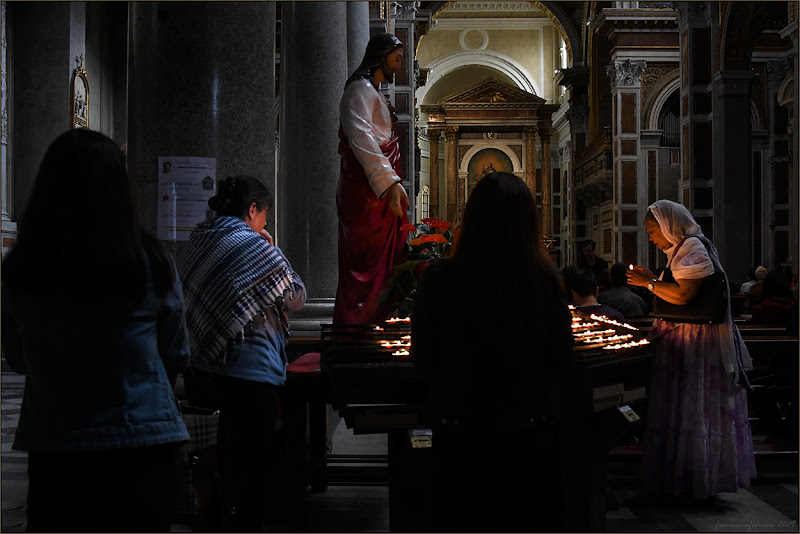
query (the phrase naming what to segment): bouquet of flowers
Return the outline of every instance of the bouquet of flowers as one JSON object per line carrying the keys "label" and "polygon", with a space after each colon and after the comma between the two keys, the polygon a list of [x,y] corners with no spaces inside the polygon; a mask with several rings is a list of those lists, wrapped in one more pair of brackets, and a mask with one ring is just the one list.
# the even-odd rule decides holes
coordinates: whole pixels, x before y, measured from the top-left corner
{"label": "bouquet of flowers", "polygon": [[406,223],[400,229],[409,231],[411,239],[408,243],[409,254],[405,262],[396,266],[387,288],[378,298],[381,305],[391,302],[402,315],[412,307],[423,272],[432,262],[448,257],[452,246],[453,233],[450,229],[452,223],[435,218],[424,218],[421,223],[414,224]]}

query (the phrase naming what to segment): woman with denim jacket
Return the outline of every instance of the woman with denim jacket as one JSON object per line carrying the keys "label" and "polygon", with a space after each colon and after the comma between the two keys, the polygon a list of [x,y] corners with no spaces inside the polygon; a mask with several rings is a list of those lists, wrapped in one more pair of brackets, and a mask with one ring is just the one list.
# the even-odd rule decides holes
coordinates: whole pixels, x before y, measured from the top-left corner
{"label": "woman with denim jacket", "polygon": [[13,448],[28,451],[29,488],[27,505],[28,531],[91,532],[166,531],[170,529],[181,477],[179,453],[189,437],[172,390],[177,373],[188,365],[189,352],[181,285],[172,261],[159,241],[144,231],[136,218],[121,150],[109,137],[87,129],[74,129],[59,136],[45,153],[16,242],[2,266],[2,347],[10,368],[26,376],[21,414]]}

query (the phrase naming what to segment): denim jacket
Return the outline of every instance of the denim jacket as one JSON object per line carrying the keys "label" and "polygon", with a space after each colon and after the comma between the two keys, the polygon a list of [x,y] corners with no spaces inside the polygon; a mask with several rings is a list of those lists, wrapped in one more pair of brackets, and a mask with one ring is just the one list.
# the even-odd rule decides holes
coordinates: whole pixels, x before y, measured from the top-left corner
{"label": "denim jacket", "polygon": [[21,450],[59,451],[122,448],[181,442],[189,439],[173,390],[177,373],[188,366],[189,347],[184,315],[182,288],[176,272],[176,284],[163,300],[154,292],[151,276],[143,300],[129,315],[125,323],[113,325],[106,317],[113,304],[98,306],[96,302],[60,301],[45,291],[34,294],[7,287],[2,287],[2,344],[4,356],[13,370],[26,375],[22,409],[13,449]]}

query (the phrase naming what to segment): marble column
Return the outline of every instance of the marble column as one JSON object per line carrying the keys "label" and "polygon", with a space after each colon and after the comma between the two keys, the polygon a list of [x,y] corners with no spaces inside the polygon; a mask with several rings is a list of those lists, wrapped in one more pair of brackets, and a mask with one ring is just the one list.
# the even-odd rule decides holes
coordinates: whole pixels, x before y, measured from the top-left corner
{"label": "marble column", "polygon": [[750,71],[717,72],[714,76],[713,133],[714,137],[713,164],[714,203],[713,222],[713,240],[727,273],[746,273],[751,266],[752,235],[751,226],[752,213],[751,206],[750,177],[751,142],[749,113],[741,113],[750,106],[750,84],[754,74]]}
{"label": "marble column", "polygon": [[369,2],[359,0],[346,2],[347,10],[347,70],[348,76],[354,72],[360,64],[363,58],[370,36],[369,7]]}
{"label": "marble column", "polygon": [[429,205],[429,216],[438,218],[440,213],[439,194],[440,185],[439,178],[439,138],[442,130],[429,128],[427,132],[429,143],[429,186],[430,190]]}
{"label": "marble column", "polygon": [[539,127],[539,134],[542,145],[542,232],[549,237],[553,236],[552,221],[552,177],[551,164],[550,141],[552,133],[552,128],[548,127]]}
{"label": "marble column", "polygon": [[524,169],[525,181],[534,197],[536,199],[536,162],[535,157],[536,153],[535,144],[535,138],[538,128],[535,126],[526,126],[523,128],[524,146]]}
{"label": "marble column", "polygon": [[457,220],[457,213],[459,200],[457,196],[457,183],[458,173],[457,162],[458,126],[447,126],[445,129],[445,151],[446,173],[446,196],[445,200],[447,208],[447,220],[455,223]]}
{"label": "marble column", "polygon": [[334,299],[338,282],[337,258],[338,220],[335,201],[340,161],[338,154],[339,104],[347,76],[347,7],[345,2],[288,2],[283,4],[282,18],[280,131],[281,145],[278,186],[279,210],[278,232],[280,245],[306,284],[310,299]]}
{"label": "marble column", "polygon": [[[80,55],[85,53],[85,2],[8,2],[6,8],[9,22],[13,22],[13,46],[9,48],[9,61],[14,74],[11,99],[8,114],[13,118],[9,135],[11,140],[8,157],[13,164],[12,186],[13,196],[4,201],[11,217],[18,220],[24,212],[43,156],[51,142],[70,127],[70,81]],[[91,99],[92,78],[89,72],[89,86]]]}
{"label": "marble column", "polygon": [[[274,76],[275,2],[130,2],[129,7],[128,83],[128,169],[141,221],[148,230],[156,233],[158,208],[158,156],[176,156],[216,158],[216,175],[218,180],[237,174],[251,175],[264,183],[274,195]],[[185,242],[167,242],[168,247],[179,260],[185,249]],[[274,231],[274,218],[268,221],[268,230]]]}
{"label": "marble column", "polygon": [[1,1],[0,6],[0,42],[2,46],[0,53],[0,147],[0,217],[3,222],[10,220],[9,213],[9,200],[11,196],[10,180],[8,180],[7,152],[8,146],[8,95],[7,72],[7,37],[6,28],[7,20],[6,1]]}
{"label": "marble column", "polygon": [[793,215],[790,219],[789,230],[790,256],[793,262],[792,267],[793,272],[800,272],[800,239],[798,210],[800,210],[800,184],[798,168],[798,160],[800,153],[800,106],[798,106],[797,85],[800,74],[800,56],[798,52],[798,43],[800,36],[798,29],[798,14],[795,7],[794,18],[787,26],[780,31],[780,37],[790,39],[792,46],[787,55],[790,59],[795,85],[793,103],[789,111],[789,147],[793,154],[792,160],[790,161],[789,176],[794,178],[789,181],[790,194],[789,213]]}

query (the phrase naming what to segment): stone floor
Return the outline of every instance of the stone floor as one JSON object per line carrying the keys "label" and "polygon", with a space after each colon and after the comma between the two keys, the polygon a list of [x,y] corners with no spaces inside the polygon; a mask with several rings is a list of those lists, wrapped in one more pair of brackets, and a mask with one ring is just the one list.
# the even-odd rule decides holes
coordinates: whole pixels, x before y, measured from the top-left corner
{"label": "stone floor", "polygon": [[[759,476],[749,489],[720,495],[718,501],[703,508],[660,505],[629,505],[629,498],[635,494],[638,483],[636,476],[637,459],[635,455],[611,456],[608,480],[610,486],[622,502],[620,508],[606,512],[607,532],[798,532],[798,492],[797,455],[758,454]],[[302,530],[307,532],[388,532],[388,488],[384,486],[329,486],[326,492],[307,495],[307,520]],[[27,454],[10,450],[19,417],[24,378],[11,372],[1,372],[0,391],[2,398],[1,452],[0,459],[1,470],[0,491],[2,532],[23,532],[25,528],[25,506],[27,486]],[[386,454],[386,435],[355,435],[342,424],[338,424],[333,437],[333,454]],[[172,532],[187,532],[191,530],[186,521],[179,521],[173,527]],[[285,528],[275,524],[270,530],[281,531]]]}

